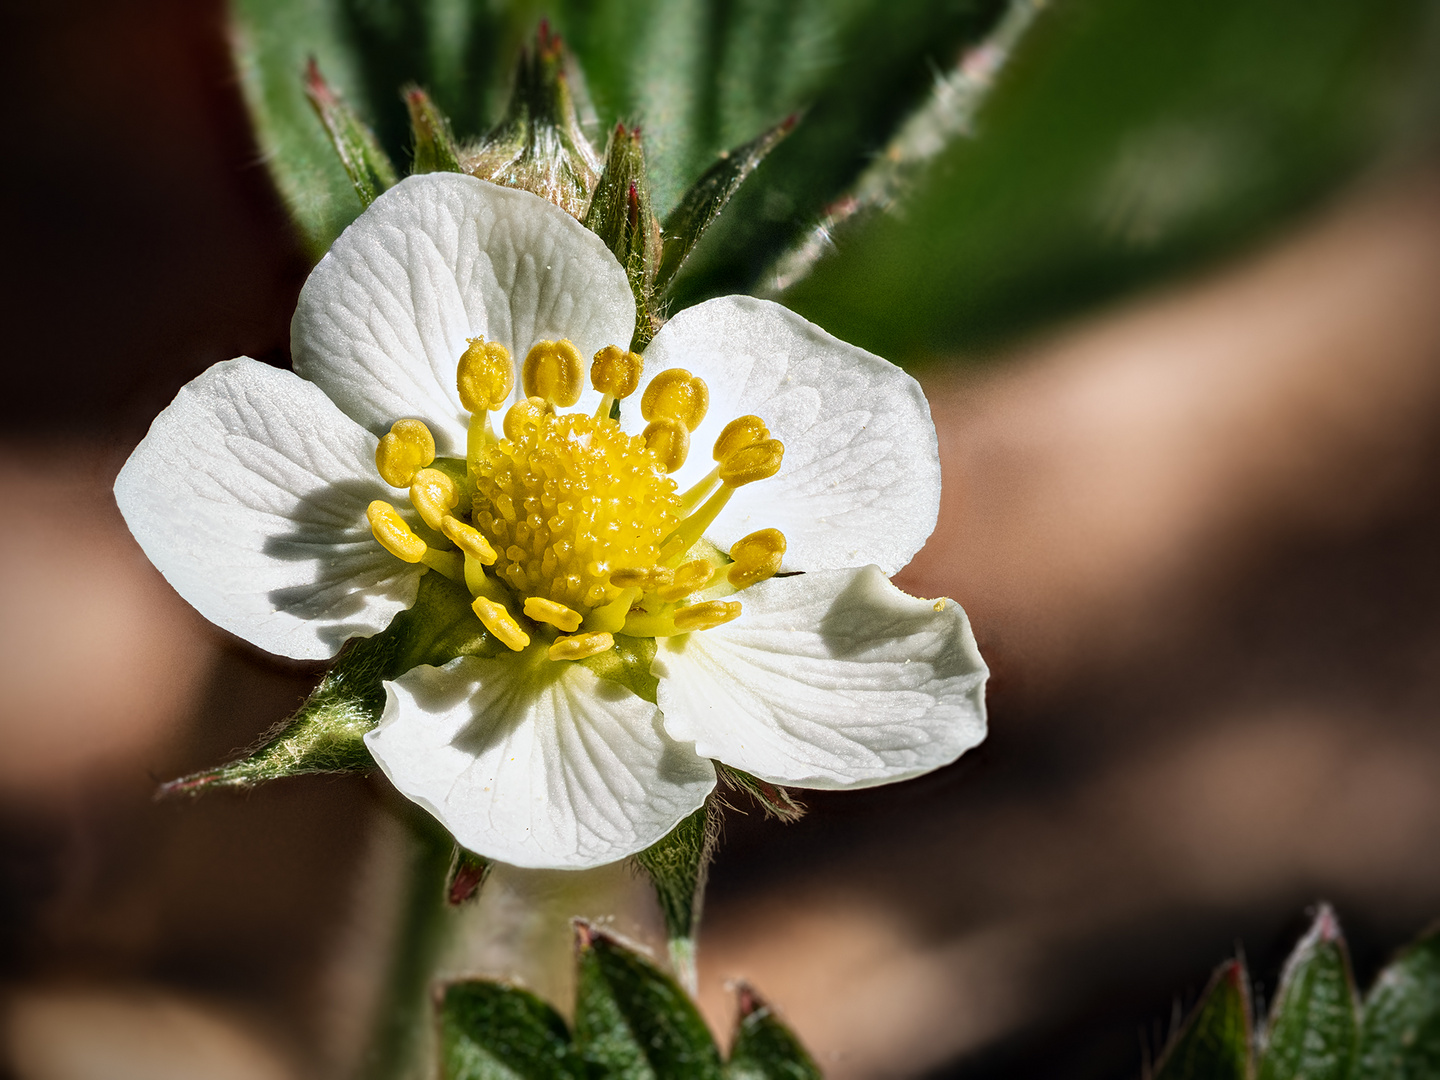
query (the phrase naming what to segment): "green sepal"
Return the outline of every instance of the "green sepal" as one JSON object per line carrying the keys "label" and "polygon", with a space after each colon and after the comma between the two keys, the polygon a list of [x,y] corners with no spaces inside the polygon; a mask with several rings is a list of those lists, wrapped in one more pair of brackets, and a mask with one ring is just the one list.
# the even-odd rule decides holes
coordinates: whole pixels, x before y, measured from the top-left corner
{"label": "green sepal", "polygon": [[742,981],[738,985],[739,1012],[729,1060],[725,1070],[726,1080],[822,1080],[820,1069],[793,1033],[775,1015],[773,1011],[750,986]]}
{"label": "green sepal", "polygon": [[477,898],[493,867],[493,861],[466,849],[456,844],[445,881],[445,898],[448,905],[459,906]]}
{"label": "green sepal", "polygon": [[395,168],[373,133],[324,79],[313,56],[308,62],[305,77],[305,88],[308,99],[325,128],[363,207],[368,207],[382,192],[395,184],[397,178]]}
{"label": "green sepal", "polygon": [[719,1050],[692,999],[674,979],[647,960],[581,921],[576,922],[579,956],[574,1043],[594,1075],[641,1080],[683,1077],[687,1080],[721,1080],[723,1075]]}
{"label": "green sepal", "polygon": [[1358,1003],[1345,943],[1332,908],[1322,904],[1311,927],[1287,960],[1271,1012],[1257,1080],[1344,1080],[1349,1076],[1356,1049],[1359,1021]]}
{"label": "green sepal", "polygon": [[1223,965],[1215,972],[1200,1002],[1163,1055],[1154,1073],[1154,1080],[1247,1080],[1251,1076],[1252,1040],[1249,988],[1243,962],[1235,960]]}
{"label": "green sepal", "polygon": [[744,792],[762,807],[767,817],[774,817],[787,824],[797,821],[807,812],[805,806],[796,800],[788,789],[760,779],[733,767],[717,762],[716,767],[718,778],[730,787]]}
{"label": "green sepal", "polygon": [[672,963],[681,982],[693,991],[695,984],[695,937],[701,915],[707,875],[715,844],[716,830],[707,804],[682,820],[670,833],[634,857],[651,879],[665,920]]}
{"label": "green sepal", "polygon": [[439,1000],[442,1076],[447,1080],[583,1080],[587,1072],[561,1016],[545,1002],[526,990],[494,982],[466,981],[445,986]]}
{"label": "green sepal", "polygon": [[679,202],[666,218],[663,225],[663,246],[653,290],[660,295],[664,294],[705,230],[712,224],[741,185],[772,150],[794,129],[799,115],[792,115],[764,132],[756,138],[726,153],[716,160],[682,196]]}
{"label": "green sepal", "polygon": [[410,85],[403,93],[409,114],[412,134],[412,174],[436,172],[463,172],[458,151],[449,120],[423,89]]}
{"label": "green sepal", "polygon": [[1367,997],[1354,1072],[1354,1080],[1429,1080],[1440,1075],[1440,928],[1421,938],[1384,969]]}
{"label": "green sepal", "polygon": [[362,738],[379,723],[385,704],[384,682],[422,664],[440,665],[460,655],[492,656],[501,648],[472,612],[468,591],[433,571],[422,576],[414,606],[396,616],[387,629],[371,638],[352,639],[300,709],[268,735],[256,749],[236,761],[167,782],[160,787],[158,795],[193,794],[214,787],[245,787],[286,776],[370,770],[375,764]]}
{"label": "green sepal", "polygon": [[639,352],[647,345],[660,326],[660,313],[655,298],[654,283],[662,252],[661,227],[652,210],[640,129],[617,124],[607,145],[604,166],[583,222],[604,241],[625,269],[636,303],[636,322],[631,348]]}
{"label": "green sepal", "polygon": [[583,217],[596,185],[600,168],[600,158],[582,130],[576,111],[576,91],[580,73],[570,62],[562,41],[541,21],[534,49],[522,49],[517,64],[510,98],[505,115],[477,146],[463,153],[460,161],[465,171],[496,183],[529,191],[551,201],[579,219]]}

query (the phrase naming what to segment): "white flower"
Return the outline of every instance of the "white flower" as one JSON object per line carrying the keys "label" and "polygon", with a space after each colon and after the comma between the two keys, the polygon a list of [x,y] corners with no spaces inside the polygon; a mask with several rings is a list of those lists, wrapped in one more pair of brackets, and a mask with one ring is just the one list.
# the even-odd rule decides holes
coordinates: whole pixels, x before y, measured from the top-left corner
{"label": "white flower", "polygon": [[[348,637],[374,635],[415,600],[420,575],[432,569],[469,586],[477,616],[498,640],[493,653],[415,669],[387,685],[387,709],[366,743],[389,778],[476,853],[524,867],[576,868],[612,862],[650,846],[701,804],[716,782],[712,758],[774,783],[815,788],[861,787],[914,776],[949,762],[984,738],[983,665],[959,605],[908,597],[888,582],[934,530],[940,485],[935,433],[919,384],[888,362],[837,340],[777,304],[745,297],[718,298],[678,313],[639,358],[625,352],[636,314],[624,271],[598,238],[544,199],[453,173],[410,177],[384,194],[344,233],[306,281],[291,328],[296,375],[242,357],[204,372],[160,415],[117,479],[115,495],[137,541],[177,590],[213,622],[271,652],[303,659],[331,658]],[[655,700],[614,671],[621,651],[649,656]],[[503,437],[491,428],[490,409],[504,416]]]}

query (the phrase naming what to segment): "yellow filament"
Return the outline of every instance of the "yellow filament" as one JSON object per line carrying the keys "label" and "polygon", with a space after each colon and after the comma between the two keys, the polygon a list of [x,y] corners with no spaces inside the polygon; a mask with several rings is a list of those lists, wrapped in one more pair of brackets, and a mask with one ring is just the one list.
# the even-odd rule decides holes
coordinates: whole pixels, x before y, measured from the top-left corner
{"label": "yellow filament", "polygon": [[730,585],[737,589],[742,589],[771,577],[779,570],[786,547],[785,537],[779,529],[767,528],[750,534],[735,543],[728,552],[734,562],[727,570],[727,579]]}
{"label": "yellow filament", "polygon": [[703,420],[708,409],[709,399],[708,388],[703,380],[680,367],[661,371],[650,383],[642,396],[641,413],[646,422],[664,418],[677,421],[693,432]]}
{"label": "yellow filament", "polygon": [[618,597],[609,603],[593,610],[587,616],[584,624],[587,630],[596,631],[617,632],[623,628],[629,615],[630,609],[638,593],[637,589],[627,587],[622,589]]}
{"label": "yellow filament", "polygon": [[703,478],[684,493],[681,498],[681,512],[687,514],[707,496],[719,481],[719,467],[718,465]]}
{"label": "yellow filament", "polygon": [[733,620],[741,614],[741,604],[737,601],[710,601],[692,605],[674,612],[673,620],[676,630],[683,633],[687,632],[707,630]]}
{"label": "yellow filament", "polygon": [[491,565],[496,561],[497,555],[489,541],[476,529],[454,517],[445,517],[440,526],[442,534],[464,552],[484,565]]}
{"label": "yellow filament", "polygon": [[582,620],[581,614],[566,606],[545,598],[532,596],[525,599],[523,609],[525,615],[534,620],[552,625],[566,633],[572,633],[580,628]]}
{"label": "yellow filament", "polygon": [[574,345],[567,338],[559,341],[540,341],[531,348],[524,362],[522,376],[526,397],[538,396],[560,407],[568,407],[578,402],[582,388],[582,364],[580,356]]}
{"label": "yellow filament", "polygon": [[714,444],[713,457],[716,462],[723,462],[741,449],[770,438],[770,433],[765,424],[758,416],[747,415],[736,418],[727,424]]}
{"label": "yellow filament", "polygon": [[427,526],[442,532],[445,519],[449,517],[449,511],[457,504],[459,497],[458,487],[452,478],[440,470],[425,468],[416,474],[410,488],[410,500]]}
{"label": "yellow filament", "polygon": [[427,546],[423,539],[415,535],[409,526],[390,503],[380,500],[374,500],[367,509],[367,516],[376,540],[390,553],[408,563],[419,563],[425,554]]}
{"label": "yellow filament", "polygon": [[615,642],[610,632],[589,632],[568,637],[560,637],[549,647],[548,654],[551,660],[579,660],[611,649]]}
{"label": "yellow filament", "polygon": [[553,404],[538,396],[532,396],[512,406],[507,412],[503,421],[504,436],[512,441],[522,440],[526,426],[538,426],[546,417],[555,415],[556,411]]}
{"label": "yellow filament", "polygon": [[667,601],[676,601],[704,587],[709,581],[714,571],[713,565],[706,559],[697,559],[685,563],[674,569],[672,582],[655,590],[661,599]]}
{"label": "yellow filament", "polygon": [[513,651],[521,651],[529,644],[530,638],[521,628],[505,606],[485,597],[478,597],[472,602],[472,607],[484,626],[499,640]]}
{"label": "yellow filament", "polygon": [[637,387],[643,368],[642,357],[635,353],[623,350],[613,344],[596,353],[590,371],[591,382],[596,390],[613,399],[624,399],[633,393]]}
{"label": "yellow filament", "polygon": [[510,395],[514,384],[514,365],[508,349],[498,342],[486,343],[482,337],[468,338],[468,348],[459,360],[457,368],[457,387],[463,407],[473,414],[500,408]]}
{"label": "yellow filament", "polygon": [[662,469],[669,474],[677,471],[684,463],[688,454],[690,439],[690,430],[683,424],[671,418],[661,418],[649,423],[642,434],[647,445],[654,453]]}
{"label": "yellow filament", "polygon": [[402,488],[409,486],[419,470],[430,465],[435,459],[435,442],[427,426],[421,421],[413,419],[400,419],[393,424],[389,433],[381,437],[376,448],[376,466],[381,477],[393,487]]}
{"label": "yellow filament", "polygon": [[742,448],[725,459],[720,465],[719,476],[722,482],[729,487],[737,487],[774,476],[781,466],[784,449],[780,441],[772,438],[763,440]]}
{"label": "yellow filament", "polygon": [[464,583],[464,557],[461,553],[454,551],[441,551],[434,548],[427,548],[423,554],[420,561],[428,567],[437,571],[449,579],[458,583]]}
{"label": "yellow filament", "polygon": [[726,483],[717,491],[697,510],[684,520],[666,537],[661,546],[660,562],[669,565],[675,565],[709,527],[732,496],[736,488]]}

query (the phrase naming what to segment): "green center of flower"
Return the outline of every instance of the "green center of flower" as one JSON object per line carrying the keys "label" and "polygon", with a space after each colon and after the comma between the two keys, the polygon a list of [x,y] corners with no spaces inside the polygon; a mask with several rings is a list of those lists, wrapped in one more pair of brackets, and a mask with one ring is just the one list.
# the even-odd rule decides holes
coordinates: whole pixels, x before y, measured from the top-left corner
{"label": "green center of flower", "polygon": [[728,561],[701,537],[738,487],[776,474],[784,449],[757,416],[743,416],[726,425],[714,446],[715,469],[682,495],[671,476],[689,457],[690,437],[708,411],[708,390],[703,380],[681,369],[666,370],[651,381],[640,403],[647,425],[641,436],[628,435],[610,415],[614,404],[638,388],[641,357],[610,345],[595,356],[589,378],[603,398],[594,415],[558,412],[580,400],[582,361],[570,341],[540,342],[528,353],[521,372],[526,398],[508,408],[498,437],[488,415],[510,400],[515,368],[505,347],[473,338],[456,367],[461,402],[471,413],[465,462],[436,459],[433,437],[420,420],[398,420],[376,449],[377,469],[386,482],[407,492],[425,527],[417,534],[391,504],[377,499],[368,510],[374,538],[396,557],[437,571],[469,587],[476,616],[505,647],[522,652],[538,634],[553,660],[577,660],[611,649],[615,633],[655,637],[709,629],[738,617],[742,605],[725,597],[776,573],[785,549],[784,536],[772,528],[753,533],[732,546]]}

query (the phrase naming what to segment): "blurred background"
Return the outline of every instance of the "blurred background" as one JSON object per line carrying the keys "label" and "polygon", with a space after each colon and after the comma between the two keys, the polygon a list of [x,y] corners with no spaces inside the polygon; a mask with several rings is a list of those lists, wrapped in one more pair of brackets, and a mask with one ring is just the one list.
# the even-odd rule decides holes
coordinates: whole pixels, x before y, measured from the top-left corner
{"label": "blurred background", "polygon": [[[702,1005],[723,1037],[734,1017],[727,980],[743,976],[775,1003],[833,1077],[1134,1077],[1215,964],[1241,950],[1266,994],[1315,901],[1336,904],[1362,983],[1440,912],[1440,114],[1440,5],[1419,0],[1056,0],[1046,6],[992,2],[561,2],[546,8],[585,66],[595,122],[642,121],[662,211],[716,154],[803,107],[802,122],[739,194],[678,282],[677,305],[736,289],[774,295],[835,333],[907,365],[927,388],[939,432],[946,492],[936,535],[898,583],[964,603],[992,669],[990,739],[948,770],[860,794],[813,794],[800,824],[780,827],[737,798],[712,875],[700,959]],[[308,777],[195,801],[153,802],[155,781],[216,763],[251,744],[304,697],[319,669],[278,662],[217,631],[174,595],[131,540],[109,494],[115,471],[176,389],[213,362],[243,354],[286,365],[289,314],[317,243],[355,212],[341,187],[296,231],[247,120],[244,94],[314,53],[404,162],[400,83],[420,78],[471,135],[496,116],[513,47],[542,9],[462,3],[412,51],[390,49],[418,6],[356,0],[282,6],[294,19],[237,74],[217,0],[61,0],[8,8],[3,36],[5,241],[0,548],[0,1055],[17,1080],[343,1077],[353,1072],[375,1008],[409,856],[402,807],[374,777]],[[275,13],[245,0],[237,14],[241,34]]]}

